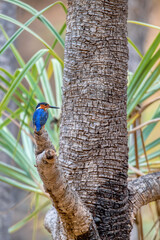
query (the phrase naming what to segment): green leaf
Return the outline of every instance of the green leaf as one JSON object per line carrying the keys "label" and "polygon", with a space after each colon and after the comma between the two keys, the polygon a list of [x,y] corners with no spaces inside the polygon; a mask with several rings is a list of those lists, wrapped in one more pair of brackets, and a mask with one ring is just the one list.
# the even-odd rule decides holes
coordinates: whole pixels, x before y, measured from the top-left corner
{"label": "green leaf", "polygon": [[[55,100],[53,96],[52,90],[49,82],[46,70],[44,67],[44,62],[42,58],[40,58],[38,62],[36,64],[38,73],[40,74],[40,78],[42,86],[43,91],[45,96],[45,100],[51,105],[55,106]],[[53,131],[50,127],[50,123],[53,119],[55,116],[57,119],[58,115],[59,114],[57,114],[59,110],[55,110],[53,108],[50,112],[46,126],[46,128],[48,132],[50,138],[55,147],[56,147],[58,141],[58,137],[59,137],[56,131]],[[55,92],[57,93],[57,88]]]}
{"label": "green leaf", "polygon": [[[129,104],[132,98],[134,93],[133,90],[134,89],[136,89],[137,85],[139,85],[143,79],[142,76],[140,81],[139,79],[143,72],[146,68],[148,64],[149,63],[152,56],[159,44],[160,40],[160,32],[155,39],[152,44],[143,58],[136,71],[133,77],[130,82],[129,86],[128,87],[127,93],[128,97],[128,104]],[[157,54],[156,57],[158,57]],[[153,64],[153,59],[152,62]],[[156,60],[155,58],[154,60]]]}
{"label": "green leaf", "polygon": [[[29,72],[27,72],[25,77],[33,91],[41,102],[45,101],[44,97],[38,85],[39,80],[38,80],[35,75],[35,79],[34,76]],[[10,46],[13,53],[15,57],[21,68],[24,68],[25,67],[25,63],[17,50],[12,43]],[[6,33],[2,27],[2,31],[4,35],[7,40],[9,39],[7,34]],[[27,107],[26,110],[27,112]],[[33,97],[32,98],[33,100]]]}
{"label": "green leaf", "polygon": [[42,194],[40,195],[44,195],[44,194],[40,189],[36,188],[30,186],[19,182],[13,179],[7,177],[1,176],[0,177],[0,181],[4,182],[10,185],[21,189],[27,191]]}
{"label": "green leaf", "polygon": [[154,83],[153,85],[152,83],[152,85],[145,94],[140,101],[140,104],[155,93],[160,90],[160,76],[159,76]]}
{"label": "green leaf", "polygon": [[[154,122],[156,123],[152,123],[145,127],[142,132],[143,134],[144,141],[146,141],[149,137],[152,132],[158,123],[159,122]],[[153,115],[150,119],[154,119],[159,117],[160,115],[160,107],[158,107]],[[129,157],[132,157],[130,156],[134,155],[134,145],[130,146],[129,147]],[[137,142],[138,146],[138,150],[143,148],[142,147],[141,139],[142,138],[138,137],[138,141]]]}
{"label": "green leaf", "polygon": [[[0,162],[0,172],[2,172],[2,173],[7,175],[8,176],[21,182],[23,182],[27,185],[29,185],[33,187],[37,188],[37,186],[32,179],[27,176],[26,172],[22,170],[7,164],[2,162]],[[3,176],[2,177],[3,179]]]}
{"label": "green leaf", "polygon": [[[35,15],[38,11],[35,9],[30,5],[18,0],[3,0],[3,1],[11,3],[16,5],[17,6],[18,6],[24,9],[33,15]],[[66,13],[67,13],[67,9],[63,2],[59,1],[57,1],[56,4],[60,4],[64,10],[65,12]],[[45,17],[41,18],[43,19],[44,18],[45,20]]]}
{"label": "green leaf", "polygon": [[[26,133],[30,134],[28,127],[24,126],[23,125],[23,130],[24,128],[25,132],[23,131],[21,131],[21,137],[23,146],[25,153],[28,157],[29,161],[31,161],[31,164],[35,164],[35,154],[33,149],[33,145],[31,139]],[[21,119],[24,119],[24,113],[21,113]],[[27,123],[27,118],[25,118],[24,122]]]}
{"label": "green leaf", "polygon": [[[62,35],[62,34],[66,28],[66,24],[65,22],[59,32],[60,35]],[[49,53],[46,58],[45,61],[45,65],[43,66],[46,66],[48,62],[50,57],[50,53]],[[58,41],[57,40],[56,38],[52,46],[52,49],[54,49]]]}
{"label": "green leaf", "polygon": [[[54,6],[60,3],[58,2],[56,2],[48,6],[39,12],[38,13],[35,9],[34,14],[34,16],[27,21],[24,25],[27,26],[29,26],[35,19],[39,17],[41,20],[41,18],[43,19],[44,17],[39,16],[49,9]],[[13,35],[7,42],[7,43],[4,44],[0,50],[0,53],[3,53],[17,37],[23,32],[24,28],[21,27],[21,28],[16,31]],[[48,26],[49,29],[56,38],[60,43],[62,46],[63,48],[64,46],[64,42],[60,35],[59,34],[50,23],[46,20],[46,23],[48,23],[49,27]],[[20,4],[21,6],[21,2],[19,2]],[[13,1],[12,2],[13,4]],[[32,13],[33,15],[33,12]]]}
{"label": "green leaf", "polygon": [[[11,44],[10,47],[12,51],[12,52],[14,55],[16,59],[20,66],[21,67],[23,67],[25,64],[24,60],[22,58],[17,50],[13,44]],[[9,38],[7,34],[1,25],[0,24],[0,29],[1,29],[3,34],[8,41],[9,39]]]}
{"label": "green leaf", "polygon": [[[152,161],[156,158],[159,157],[159,151],[159,150],[152,153],[147,155],[149,163],[149,165],[153,164],[150,162]],[[145,157],[141,157],[139,160],[140,166],[147,166],[146,160]]]}
{"label": "green leaf", "polygon": [[143,56],[139,49],[137,47],[129,37],[127,37],[128,41],[133,48],[138,54],[142,59],[143,57]]}
{"label": "green leaf", "polygon": [[[42,85],[42,87],[46,101],[51,105],[54,106],[56,105],[55,102],[51,87],[49,82],[46,70],[44,67],[44,62],[43,58],[41,58],[36,62],[37,70],[40,76],[40,80]],[[55,110],[54,108],[52,112],[55,114]]]}
{"label": "green leaf", "polygon": [[[62,104],[62,82],[63,78],[62,73],[62,68],[58,61],[56,59],[52,59],[51,62],[52,62],[54,75],[56,90],[56,96],[57,104],[60,108]],[[58,119],[60,116],[60,112],[59,110]]]}
{"label": "green leaf", "polygon": [[49,200],[47,201],[41,205],[34,211],[25,218],[20,221],[11,227],[9,229],[9,233],[12,233],[20,229],[21,228],[32,219],[32,218],[46,207],[51,204],[51,201]]}
{"label": "green leaf", "polygon": [[[136,106],[137,106],[141,99],[152,84],[157,78],[159,76],[160,72],[160,66],[159,64],[147,80],[142,82],[140,87],[139,85],[135,91],[134,99],[133,99],[131,104],[128,106],[128,110],[127,112],[128,116],[129,116],[135,107]],[[159,52],[160,54],[160,51]]]}
{"label": "green leaf", "polygon": [[[66,28],[66,22],[65,22],[59,32],[60,35],[62,35]],[[54,49],[58,41],[56,38],[52,46],[52,49]]]}
{"label": "green leaf", "polygon": [[[155,140],[145,146],[146,151],[150,151],[151,150],[159,145],[160,145],[160,138],[159,138]],[[132,162],[135,162],[135,157],[133,153],[131,156],[130,154],[129,161],[130,165]],[[143,155],[144,153],[143,148],[142,147],[138,149],[139,156]]]}
{"label": "green leaf", "polygon": [[63,67],[63,62],[62,60],[51,48],[40,36],[26,26],[18,21],[10,17],[3,14],[0,14],[0,18],[10,22],[20,27],[21,27],[28,32],[38,39],[42,44],[44,44],[47,49],[48,49],[52,56],[56,58],[62,65]]}
{"label": "green leaf", "polygon": [[139,25],[152,28],[159,30],[160,30],[160,27],[155,25],[148,24],[143,22],[138,21],[128,20],[127,23],[130,23]]}
{"label": "green leaf", "polygon": [[13,80],[13,78],[14,78],[12,74],[11,74],[5,69],[0,67],[0,71],[1,71],[6,74],[9,79]]}
{"label": "green leaf", "polygon": [[20,167],[22,169],[29,175],[27,176],[34,176],[38,183],[40,180],[40,178],[37,172],[37,171],[31,162],[31,161],[28,160],[28,158],[24,152],[24,151],[20,144],[18,143],[17,145],[16,140],[10,132],[4,127],[4,128],[0,130],[0,150],[6,152]]}
{"label": "green leaf", "polygon": [[3,120],[2,124],[0,125],[0,129],[4,128],[3,127],[8,125],[12,120],[10,119],[13,119],[20,115],[20,113],[24,110],[19,108],[15,110],[10,116],[10,118],[5,118],[7,119]]}
{"label": "green leaf", "polygon": [[0,163],[0,171],[6,174],[7,173],[11,170],[12,172],[13,170],[16,174],[20,174],[26,176],[27,176],[27,175],[25,171],[21,169],[11,165],[3,162],[1,160]]}
{"label": "green leaf", "polygon": [[[18,6],[22,8],[27,11],[33,15],[39,14],[38,13],[38,11],[29,5],[25,3],[18,0],[5,0],[3,1],[9,2]],[[39,19],[48,27],[51,32],[56,35],[56,32],[54,33],[55,29],[54,31],[54,28],[50,22],[43,16],[39,16],[38,19]],[[54,3],[56,5],[57,4],[61,5],[67,15],[67,9],[63,2],[59,1],[58,1]],[[56,38],[58,39],[58,37],[56,37]]]}
{"label": "green leaf", "polygon": [[11,96],[14,92],[16,88],[17,88],[19,84],[22,80],[26,74],[26,73],[40,57],[44,55],[48,50],[47,50],[41,49],[43,50],[38,51],[28,62],[25,66],[22,71],[17,77],[12,84],[7,93],[4,97],[0,105],[0,112],[4,109],[7,104],[8,103]]}
{"label": "green leaf", "polygon": [[12,138],[10,138],[10,135],[9,135],[4,138],[3,130],[0,130],[0,150],[4,152],[12,158],[13,158],[13,159],[19,166],[21,168],[27,172],[28,172],[29,175],[29,169],[28,165],[26,161],[28,160],[25,155],[22,149],[18,143],[17,149],[15,154],[14,155],[14,150],[16,146],[15,144],[16,140]]}
{"label": "green leaf", "polygon": [[[26,104],[24,103],[28,100],[25,98],[29,98],[30,96],[30,94],[26,88],[20,83],[18,87],[20,91],[16,90],[15,89],[14,95],[20,99],[21,99],[24,104]],[[2,81],[3,82],[8,86],[6,87],[10,87],[12,84],[15,78],[19,76],[17,75],[21,74],[19,73],[22,72],[22,68],[21,71],[19,68],[18,70],[17,68],[16,73],[15,75],[11,77],[11,81],[9,81],[0,75],[0,78]],[[2,69],[2,71],[6,73],[7,76],[9,76],[9,72],[5,71],[5,69]],[[32,103],[34,106],[36,102],[35,99],[32,98]],[[20,104],[19,107],[20,105],[22,109],[22,107]]]}

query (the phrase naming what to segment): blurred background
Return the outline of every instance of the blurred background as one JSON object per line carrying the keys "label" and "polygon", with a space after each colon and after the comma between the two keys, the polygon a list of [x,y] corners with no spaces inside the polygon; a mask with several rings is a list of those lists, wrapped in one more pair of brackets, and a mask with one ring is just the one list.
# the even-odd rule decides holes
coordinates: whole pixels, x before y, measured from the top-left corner
{"label": "blurred background", "polygon": [[[0,182],[0,238],[6,240],[20,240],[37,239],[42,240],[47,239],[51,239],[50,235],[45,229],[43,225],[44,217],[47,209],[49,205],[41,211],[40,210],[38,216],[34,217],[23,226],[12,233],[8,233],[8,228],[27,216],[35,209],[36,195],[32,193],[16,188],[5,183]],[[136,221],[138,226],[134,228],[135,235],[132,236],[132,240],[142,239],[160,239],[159,230],[159,224],[157,220],[160,216],[160,211],[159,202],[152,203],[142,208],[141,212],[138,216]],[[150,1],[146,0],[129,0],[129,12],[128,19],[160,26],[160,0],[155,0]],[[128,23],[128,35],[143,55],[144,55],[158,34],[159,30],[150,27],[142,26],[136,24]],[[15,47],[26,64],[37,51],[44,47],[43,43],[24,30],[14,42]],[[159,142],[152,148],[148,150],[147,155],[156,152],[156,156],[151,158],[150,169],[147,168],[147,164],[136,163],[135,143],[141,133],[137,134],[131,134],[129,138],[131,146],[134,146],[133,154],[134,156],[130,164],[144,173],[160,169],[160,146]],[[31,18],[32,14],[21,8],[13,4],[0,0],[0,13],[4,14],[13,18],[24,24],[27,20]],[[66,18],[66,14],[60,5],[56,5],[45,12],[43,14],[55,28],[59,32],[64,23]],[[53,35],[42,22],[37,19],[28,27],[41,37],[51,46],[56,38]],[[12,74],[20,67],[14,56],[13,51],[8,49],[0,57],[0,67],[5,69]],[[142,58],[137,53],[133,47],[129,44],[129,71],[132,75],[136,70]],[[155,113],[160,105],[158,99],[146,109],[141,116],[141,123],[148,121]],[[35,9],[39,11],[56,1],[44,0],[28,0],[21,1],[31,6]],[[9,22],[4,19],[0,19],[0,23],[10,38],[14,33],[18,29],[16,25]],[[159,140],[160,124],[158,122],[145,142],[145,145],[152,143],[155,140]],[[48,61],[47,66],[47,71],[50,84],[53,93],[55,94],[55,69],[50,75],[50,66]],[[11,156],[3,151],[0,156],[0,160],[15,167]],[[19,132],[19,127],[11,121],[7,126],[17,140]],[[64,55],[64,49],[58,42],[54,48],[54,50],[63,61]],[[141,107],[149,103],[154,99],[159,97],[159,89],[143,102]],[[6,42],[6,38],[0,29],[0,49]],[[18,108],[14,101],[9,101],[9,107],[13,112]],[[128,177],[132,179],[138,176],[131,168]],[[0,100],[4,98],[5,91],[0,88]],[[131,128],[137,127],[140,123],[138,118],[133,124]],[[28,83],[24,78],[23,83],[26,89],[30,89]],[[20,145],[23,145],[23,139],[19,138]],[[65,36],[65,30],[61,36],[64,41]],[[40,201],[43,205],[44,201],[43,196]],[[140,157],[144,157],[144,153],[140,153]],[[5,76],[4,72],[1,72],[3,78]],[[62,2],[67,6],[67,1]],[[34,108],[30,108],[32,113]],[[3,116],[5,120],[8,116]],[[34,68],[31,70],[34,72]]]}
{"label": "blurred background", "polygon": [[[20,51],[21,55],[25,61],[29,60],[32,55],[38,50],[42,48],[43,45],[37,40],[26,32],[24,31],[19,37],[16,42],[18,50]],[[60,30],[61,26],[62,26],[66,19],[66,15],[63,10],[61,6],[57,5],[53,8],[49,9],[43,14],[52,24],[57,30]],[[52,34],[48,32],[45,26],[37,20],[36,20],[29,26],[39,34],[51,45],[52,45],[54,39]],[[46,1],[40,0],[41,1],[36,0],[32,1],[33,0],[26,0],[28,1],[23,1],[30,5],[39,11],[43,9],[47,6],[55,2],[57,1],[45,0]],[[31,16],[29,13],[20,8],[17,8],[16,15],[18,20],[23,23],[27,21]],[[63,57],[64,52],[63,50],[58,44],[55,49],[55,50],[62,59]],[[66,6],[67,6],[67,1],[63,1]],[[63,37],[64,39],[64,34]]]}

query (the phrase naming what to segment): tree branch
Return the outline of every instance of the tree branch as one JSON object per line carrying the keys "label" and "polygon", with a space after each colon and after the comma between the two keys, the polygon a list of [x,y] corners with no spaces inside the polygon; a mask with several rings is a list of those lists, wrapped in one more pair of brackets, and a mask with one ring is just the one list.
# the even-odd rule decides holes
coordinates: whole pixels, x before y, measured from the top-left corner
{"label": "tree branch", "polygon": [[53,239],[58,240],[67,240],[68,238],[63,226],[62,221],[60,221],[60,219],[56,210],[53,206],[47,213],[44,220],[44,225],[47,230],[51,233]]}
{"label": "tree branch", "polygon": [[144,205],[148,204],[150,202],[160,199],[160,172],[157,172],[149,174],[142,176],[128,183],[129,196],[130,208],[131,217],[130,218],[132,224],[133,224],[135,217],[136,214],[138,210],[139,209]]}
{"label": "tree branch", "polygon": [[54,148],[48,137],[47,132],[43,129],[38,132],[35,131],[34,134],[36,142],[36,157],[37,169],[42,180],[44,185],[45,189],[49,194],[54,206],[55,207],[62,222],[64,228],[67,233],[67,239],[72,239],[87,232],[93,224],[93,220],[91,214],[84,205],[78,195],[68,184],[64,177],[61,169],[59,165],[56,153]]}
{"label": "tree branch", "polygon": [[133,133],[142,128],[145,127],[145,126],[150,124],[156,122],[160,121],[160,118],[157,118],[150,120],[141,124],[142,125],[139,125],[131,130],[127,132],[129,133],[127,134],[129,134]]}

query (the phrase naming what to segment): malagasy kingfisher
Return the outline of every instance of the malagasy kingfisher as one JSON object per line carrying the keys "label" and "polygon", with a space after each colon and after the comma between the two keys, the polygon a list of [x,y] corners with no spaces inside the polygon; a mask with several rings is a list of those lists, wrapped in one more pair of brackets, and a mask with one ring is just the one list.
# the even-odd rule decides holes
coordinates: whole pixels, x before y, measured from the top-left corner
{"label": "malagasy kingfisher", "polygon": [[36,107],[35,111],[33,115],[33,125],[36,126],[36,130],[37,132],[41,130],[41,129],[45,124],[47,122],[48,116],[48,109],[50,108],[59,109],[59,107],[50,106],[48,103],[42,102],[40,103],[36,106]]}

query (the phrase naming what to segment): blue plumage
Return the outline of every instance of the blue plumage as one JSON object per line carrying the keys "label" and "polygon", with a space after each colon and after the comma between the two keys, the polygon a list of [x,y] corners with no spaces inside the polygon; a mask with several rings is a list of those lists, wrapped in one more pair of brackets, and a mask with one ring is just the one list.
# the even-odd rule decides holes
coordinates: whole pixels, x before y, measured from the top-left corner
{"label": "blue plumage", "polygon": [[43,127],[41,126],[44,126],[47,121],[48,117],[48,113],[47,109],[46,111],[43,109],[38,109],[34,112],[33,117],[33,125],[37,126],[36,127],[36,130],[39,131],[41,131],[39,130]]}
{"label": "blue plumage", "polygon": [[37,132],[40,131],[43,126],[44,126],[47,121],[48,117],[48,113],[47,109],[50,108],[59,109],[58,107],[50,106],[48,103],[43,102],[39,103],[36,107],[36,109],[33,115],[33,125],[36,126],[36,130]]}

